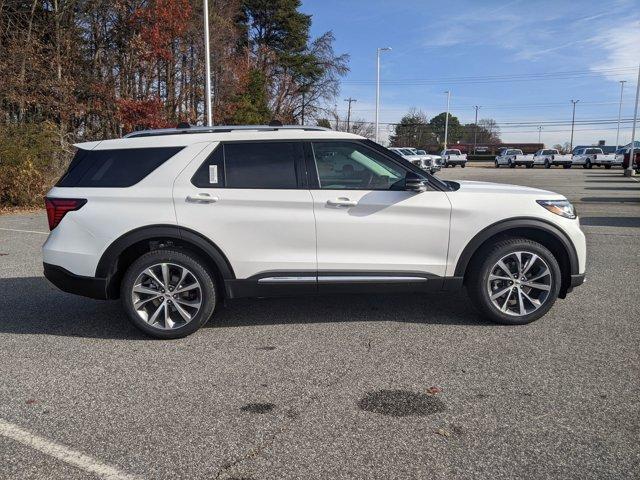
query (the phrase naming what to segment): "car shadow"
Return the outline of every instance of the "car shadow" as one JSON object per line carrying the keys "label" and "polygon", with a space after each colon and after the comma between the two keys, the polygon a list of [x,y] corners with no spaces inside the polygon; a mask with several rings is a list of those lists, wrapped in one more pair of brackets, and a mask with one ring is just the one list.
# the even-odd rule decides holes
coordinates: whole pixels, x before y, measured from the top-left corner
{"label": "car shadow", "polygon": [[[491,325],[475,311],[464,293],[448,293],[443,294],[341,295],[259,299],[242,299],[230,301],[219,309],[206,327],[213,328],[284,324],[350,322],[383,322],[387,321],[423,324],[474,325]],[[152,340],[130,324],[118,301],[100,301],[61,292],[42,277],[0,278],[0,333],[46,335],[109,339]]]}
{"label": "car shadow", "polygon": [[623,227],[640,228],[640,217],[613,217],[591,216],[580,217],[580,224],[584,226],[592,226],[615,227]]}
{"label": "car shadow", "polygon": [[586,203],[640,203],[640,198],[628,197],[582,197],[579,201]]}
{"label": "car shadow", "polygon": [[598,186],[600,187],[593,186],[585,187],[585,190],[589,190],[610,191],[629,191],[640,192],[640,185],[636,186]]}

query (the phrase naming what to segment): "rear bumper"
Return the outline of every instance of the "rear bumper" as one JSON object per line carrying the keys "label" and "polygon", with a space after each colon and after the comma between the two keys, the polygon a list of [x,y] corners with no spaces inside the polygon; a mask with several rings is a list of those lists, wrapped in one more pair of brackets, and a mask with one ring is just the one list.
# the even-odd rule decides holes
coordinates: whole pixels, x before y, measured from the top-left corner
{"label": "rear bumper", "polygon": [[89,277],[76,275],[59,266],[46,263],[43,263],[44,271],[44,276],[54,285],[61,290],[69,293],[97,299],[107,299],[107,279],[101,278]]}

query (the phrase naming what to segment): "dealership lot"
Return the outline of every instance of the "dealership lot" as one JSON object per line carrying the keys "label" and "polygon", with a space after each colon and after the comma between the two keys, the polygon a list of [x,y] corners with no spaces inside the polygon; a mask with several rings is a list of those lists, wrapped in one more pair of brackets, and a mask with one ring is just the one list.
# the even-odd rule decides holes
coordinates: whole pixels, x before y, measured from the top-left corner
{"label": "dealership lot", "polygon": [[45,213],[0,216],[0,478],[404,478],[410,477],[511,478],[627,478],[640,476],[640,349],[638,289],[640,282],[640,182],[622,177],[621,170],[469,168],[442,170],[441,178],[505,182],[546,188],[566,195],[576,206],[587,236],[589,252],[586,284],[561,301],[542,320],[524,327],[499,326],[480,321],[465,295],[340,296],[311,298],[242,300],[222,308],[215,322],[186,339],[162,342],[148,339],[130,326],[117,303],[95,301],[59,292],[42,278],[40,248],[47,232]]}

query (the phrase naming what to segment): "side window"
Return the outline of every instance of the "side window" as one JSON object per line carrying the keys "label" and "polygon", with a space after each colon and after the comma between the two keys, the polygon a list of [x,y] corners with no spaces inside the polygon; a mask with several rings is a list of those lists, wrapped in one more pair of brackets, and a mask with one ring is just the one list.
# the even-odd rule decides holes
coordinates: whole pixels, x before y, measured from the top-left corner
{"label": "side window", "polygon": [[325,189],[385,190],[398,189],[403,188],[405,173],[404,169],[390,160],[374,151],[354,142],[316,142],[312,143],[320,188]]}
{"label": "side window", "polygon": [[226,184],[226,188],[279,189],[298,189],[298,170],[304,158],[303,142],[248,142],[246,143],[229,143],[224,145],[224,157]]}
{"label": "side window", "polygon": [[220,144],[209,156],[198,169],[192,178],[191,181],[194,186],[201,188],[220,188],[225,186],[224,161],[223,146]]}
{"label": "side window", "polygon": [[78,150],[67,171],[59,181],[56,186],[63,187],[118,188],[132,186],[140,181],[165,162],[185,147],[163,147],[157,148],[119,149],[109,150]]}

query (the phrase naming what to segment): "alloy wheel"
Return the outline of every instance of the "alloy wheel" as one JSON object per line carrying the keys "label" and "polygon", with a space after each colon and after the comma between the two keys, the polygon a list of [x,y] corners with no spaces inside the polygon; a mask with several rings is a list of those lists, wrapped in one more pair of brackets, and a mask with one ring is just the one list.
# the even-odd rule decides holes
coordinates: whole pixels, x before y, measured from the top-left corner
{"label": "alloy wheel", "polygon": [[146,268],[138,275],[131,290],[133,308],[140,318],[152,327],[164,330],[172,330],[182,327],[190,322],[199,312],[203,301],[202,288],[199,281],[191,271],[180,265],[173,263],[159,263]]}
{"label": "alloy wheel", "polygon": [[545,260],[535,253],[524,251],[516,251],[503,256],[490,270],[486,286],[490,301],[499,311],[512,316],[523,316],[531,314],[543,306],[548,299],[553,286],[553,280],[551,270]]}

